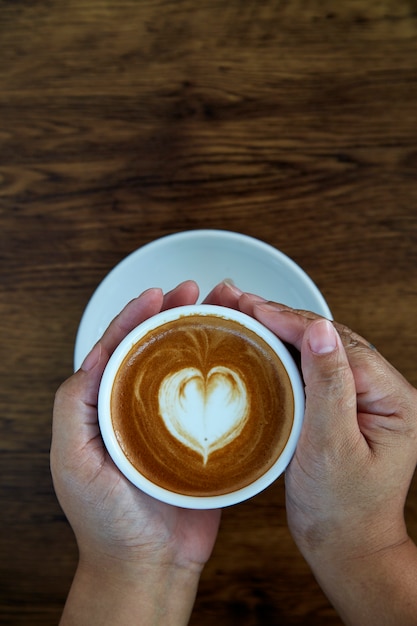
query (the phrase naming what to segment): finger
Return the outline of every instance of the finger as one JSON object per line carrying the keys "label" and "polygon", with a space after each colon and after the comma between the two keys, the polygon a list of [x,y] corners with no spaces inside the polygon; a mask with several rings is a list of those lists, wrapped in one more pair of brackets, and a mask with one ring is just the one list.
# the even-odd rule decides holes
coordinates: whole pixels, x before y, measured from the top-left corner
{"label": "finger", "polygon": [[[412,386],[402,377],[400,373],[379,354],[369,349],[363,339],[350,341],[345,345],[339,334],[329,321],[317,320],[309,325],[304,338],[302,348],[302,363],[304,378],[313,382],[310,388],[310,402],[316,414],[321,402],[326,407],[326,396],[336,398],[339,390],[341,398],[339,402],[339,421],[346,435],[346,443],[353,442],[366,446],[374,451],[380,446],[385,452],[388,447],[398,446],[405,452],[410,445],[417,451],[414,443],[417,433],[415,414],[416,393]],[[339,357],[344,354],[343,360],[339,358],[338,363],[328,363],[329,385],[323,384],[324,395],[318,392],[321,386],[317,385],[316,372],[320,377],[320,360],[310,357],[314,347],[314,339],[320,326],[328,328],[328,333],[335,336],[339,345]],[[346,427],[350,423],[350,436]],[[309,392],[306,385],[306,397]],[[306,342],[311,350],[306,349]]]}
{"label": "finger", "polygon": [[353,374],[343,345],[339,335],[330,321],[322,319],[317,319],[309,325],[303,337],[301,349],[303,374],[306,388],[305,435],[312,446],[318,450],[328,449],[340,451],[350,444],[354,446],[361,442],[361,434],[358,425],[356,407],[356,389]]}
{"label": "finger", "polygon": [[[412,415],[411,407],[415,401],[415,392],[411,386],[391,364],[387,362],[371,343],[344,325],[336,322],[332,322],[340,337],[346,353],[353,374],[356,387],[358,410],[362,415],[363,423],[367,422],[365,414],[385,416],[393,416],[400,406],[406,406],[408,410],[408,415]],[[283,340],[301,350],[305,336],[311,325],[323,317],[309,311],[294,310],[287,306],[275,303],[263,303],[255,302],[253,306],[253,315]],[[240,303],[245,305],[245,298],[242,296]],[[251,304],[246,303],[248,312]]]}
{"label": "finger", "polygon": [[[98,377],[103,371],[108,359],[125,336],[139,324],[164,309],[183,304],[192,304],[198,297],[198,286],[192,281],[188,281],[179,285],[164,296],[159,288],[150,288],[128,303],[120,313],[113,320],[98,343],[86,358],[81,366],[82,370]],[[87,403],[94,403],[94,396],[88,395],[81,399]]]}
{"label": "finger", "polygon": [[239,309],[239,300],[243,292],[229,279],[225,279],[224,281],[214,287],[214,288],[204,299],[204,304],[211,304],[228,307],[229,308]]}
{"label": "finger", "polygon": [[123,338],[139,323],[159,311],[162,305],[163,299],[162,291],[158,289],[150,289],[128,303],[122,311],[111,323],[100,340],[96,344],[84,360],[79,371],[62,384],[57,392],[54,405],[54,412],[53,425],[55,433],[65,432],[67,437],[79,435],[84,442],[86,437],[93,437],[96,431],[90,428],[97,426],[97,403],[99,386],[102,374],[110,356]]}
{"label": "finger", "polygon": [[158,288],[150,288],[136,298],[130,301],[118,315],[113,320],[110,324],[100,340],[103,350],[110,356],[125,336],[140,323],[160,311],[163,303],[163,297],[162,290]]}
{"label": "finger", "polygon": [[391,430],[404,431],[411,429],[410,433],[416,431],[417,425],[415,417],[416,391],[406,379],[387,361],[378,353],[360,343],[348,348],[348,355],[355,381],[357,393],[357,406],[362,430],[370,427],[384,429],[387,433]]}
{"label": "finger", "polygon": [[195,304],[199,296],[199,289],[197,283],[191,279],[180,284],[170,291],[171,292],[166,293],[163,299],[162,310],[190,304]]}
{"label": "finger", "polygon": [[248,312],[252,306],[252,313],[255,318],[276,334],[284,341],[292,345],[301,351],[302,342],[306,331],[312,321],[321,317],[311,312],[296,310],[279,303],[247,301],[242,298],[242,303]]}
{"label": "finger", "polygon": [[89,372],[80,369],[62,384],[56,393],[53,414],[53,425],[52,448],[55,449],[57,445],[61,445],[67,450],[75,451],[92,440],[98,435],[97,410],[97,398],[100,379],[107,359],[101,349],[100,342],[92,350],[91,355],[97,354],[97,361]]}
{"label": "finger", "polygon": [[164,295],[159,288],[152,288],[147,290],[131,301],[112,322],[104,334],[101,340],[102,346],[110,356],[116,347],[129,332],[142,322],[161,311],[178,306],[195,303],[199,294],[198,285],[193,281],[185,281]]}
{"label": "finger", "polygon": [[56,393],[53,411],[51,457],[51,465],[52,471],[62,472],[66,463],[76,462],[75,455],[89,445],[89,455],[95,455],[99,464],[104,462],[106,455],[99,432],[97,409],[98,393],[101,378],[109,357],[126,334],[140,322],[147,317],[159,311],[162,304],[162,292],[158,289],[152,289],[144,293],[127,304],[123,310],[111,323],[100,340],[96,344],[84,360],[80,369],[62,384]]}
{"label": "finger", "polygon": [[72,476],[73,468],[83,464],[87,455],[91,462],[88,466],[93,469],[102,467],[108,457],[100,435],[97,412],[97,399],[99,384],[108,358],[99,341],[85,360],[85,367],[89,369],[80,369],[62,384],[56,393],[53,411],[52,436],[50,459],[53,479],[65,479],[66,475]]}
{"label": "finger", "polygon": [[241,311],[253,317],[256,317],[255,312],[255,306],[258,305],[267,304],[268,302],[265,298],[251,293],[245,292],[241,297],[239,301],[239,307]]}
{"label": "finger", "polygon": [[[311,311],[294,309],[283,304],[271,302],[264,302],[254,299],[252,303],[253,315],[260,321],[283,339],[301,350],[301,345],[304,334],[311,323],[316,320],[325,318]],[[350,351],[351,348],[359,347],[363,346],[372,351],[376,351],[375,347],[361,336],[343,324],[333,321],[332,323],[338,332],[346,349]],[[245,301],[243,297],[241,301],[242,306]],[[249,311],[250,302],[247,306]]]}
{"label": "finger", "polygon": [[220,305],[221,301],[221,295],[224,288],[224,282],[221,282],[214,287],[204,298],[203,302],[206,304],[213,304]]}

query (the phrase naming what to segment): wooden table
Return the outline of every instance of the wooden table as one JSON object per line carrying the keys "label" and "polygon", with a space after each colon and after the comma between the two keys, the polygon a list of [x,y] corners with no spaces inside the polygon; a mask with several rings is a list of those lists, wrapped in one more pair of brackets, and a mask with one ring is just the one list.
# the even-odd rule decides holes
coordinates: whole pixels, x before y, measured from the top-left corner
{"label": "wooden table", "polygon": [[[414,0],[357,1],[299,0],[175,0],[79,0],[31,2],[0,0],[0,40],[1,390],[1,468],[0,623],[50,626],[58,621],[78,557],[73,535],[55,498],[49,472],[51,410],[55,389],[71,372],[74,341],[81,314],[93,290],[110,269],[130,252],[161,235],[189,229],[218,228],[242,232],[266,241],[290,256],[306,270],[325,295],[335,317],[367,337],[413,384],[417,386],[417,12]],[[287,532],[282,479],[259,497],[225,511],[215,553],[205,569],[191,625],[306,625],[335,626],[341,622],[323,595]],[[406,510],[411,535],[417,540],[417,481],[413,483]]]}

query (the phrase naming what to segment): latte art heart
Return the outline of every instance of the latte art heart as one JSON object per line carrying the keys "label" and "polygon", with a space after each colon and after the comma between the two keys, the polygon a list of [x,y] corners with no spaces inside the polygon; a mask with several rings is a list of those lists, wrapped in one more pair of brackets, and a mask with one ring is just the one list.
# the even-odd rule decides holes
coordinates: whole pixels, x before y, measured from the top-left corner
{"label": "latte art heart", "polygon": [[202,456],[205,465],[210,454],[228,444],[240,434],[247,420],[249,412],[249,399],[245,384],[238,373],[225,366],[216,366],[211,369],[205,377],[198,368],[187,367],[165,377],[159,387],[159,407],[161,416],[169,432],[182,443]]}

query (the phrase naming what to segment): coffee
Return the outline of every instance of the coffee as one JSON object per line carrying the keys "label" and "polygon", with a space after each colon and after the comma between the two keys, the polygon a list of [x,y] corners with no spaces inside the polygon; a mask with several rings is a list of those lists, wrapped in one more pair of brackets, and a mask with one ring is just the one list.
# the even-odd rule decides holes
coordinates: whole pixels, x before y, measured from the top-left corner
{"label": "coffee", "polygon": [[282,362],[268,344],[256,334],[239,323],[216,315],[188,315],[166,323],[148,333],[133,346],[119,367],[111,392],[111,419],[119,445],[132,465],[150,481],[170,491],[193,496],[212,496],[231,492],[246,486],[264,474],[274,463],[286,445],[293,424],[294,404],[291,383]]}

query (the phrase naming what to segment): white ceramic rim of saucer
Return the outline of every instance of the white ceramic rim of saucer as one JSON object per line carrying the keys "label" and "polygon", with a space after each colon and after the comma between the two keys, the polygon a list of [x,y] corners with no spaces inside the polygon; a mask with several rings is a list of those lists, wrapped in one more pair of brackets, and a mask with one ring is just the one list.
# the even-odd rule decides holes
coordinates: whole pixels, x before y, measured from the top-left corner
{"label": "white ceramic rim of saucer", "polygon": [[[117,264],[103,279],[93,293],[84,311],[77,331],[74,353],[74,368],[78,369],[86,355],[111,321],[130,300],[149,287],[161,287],[165,292],[184,280],[193,279],[200,285],[202,297],[221,280],[229,277],[242,289],[296,308],[311,310],[318,314],[331,319],[331,312],[321,292],[306,272],[289,257],[279,250],[265,242],[245,234],[226,230],[203,229],[178,232],[161,237],[135,250]],[[161,258],[165,261],[163,270]]]}

